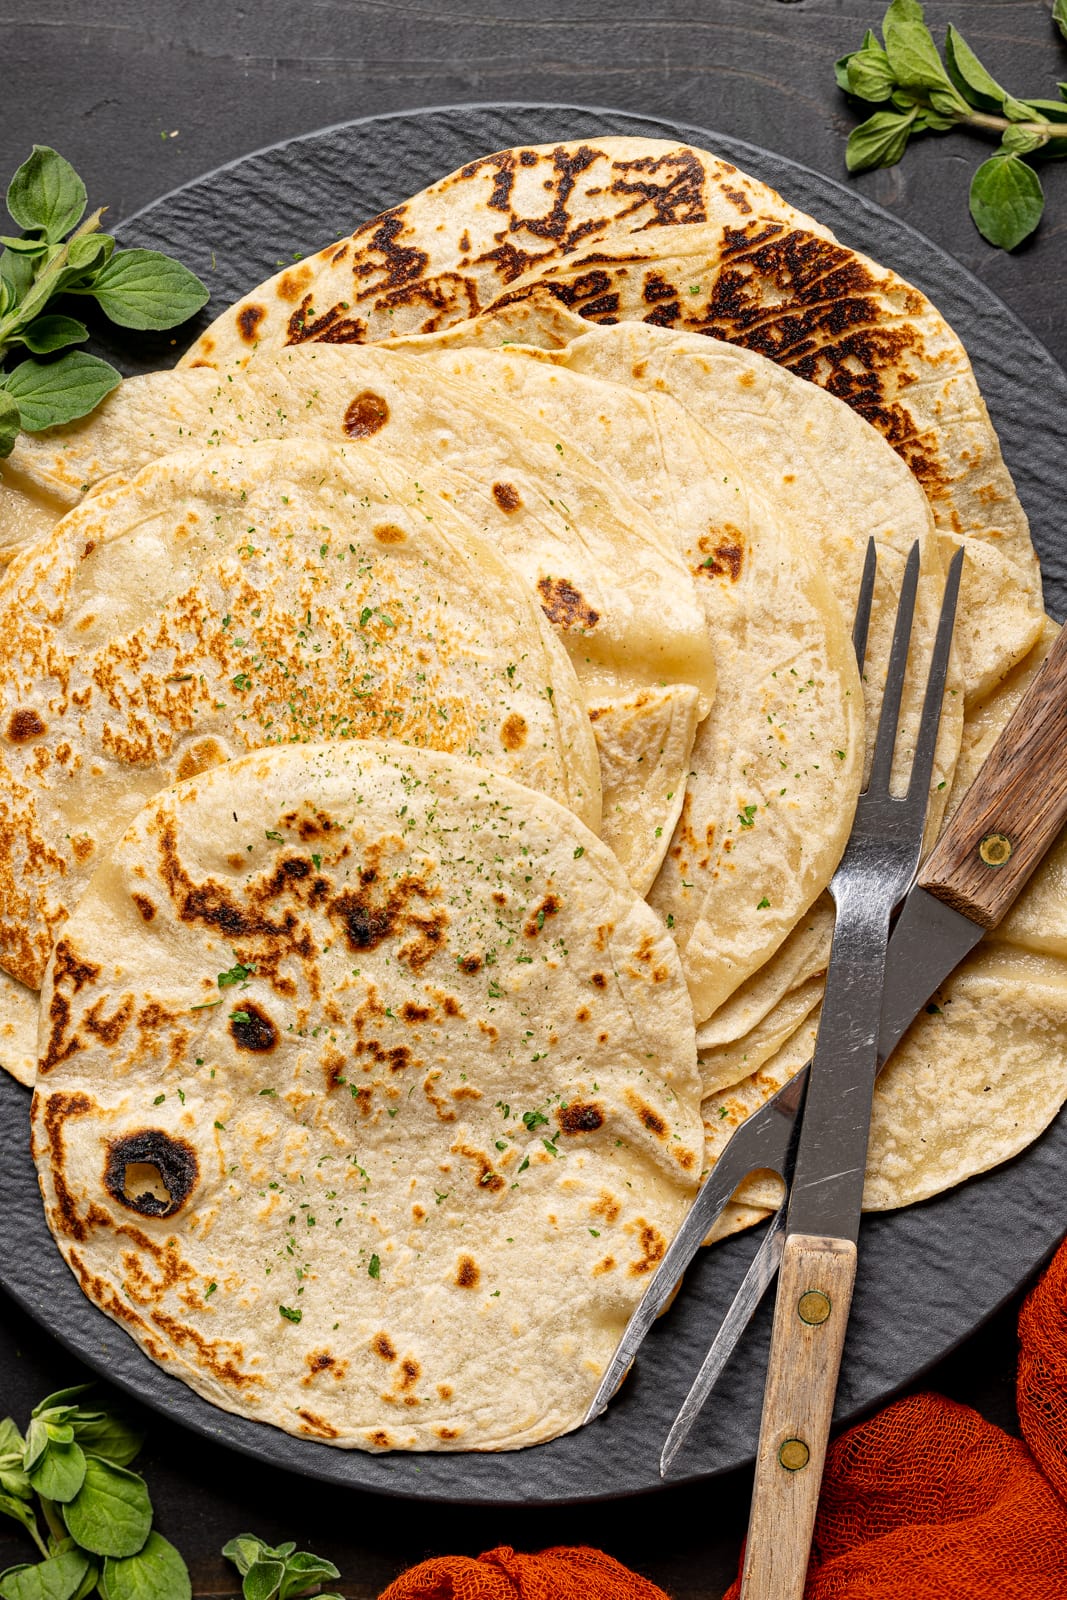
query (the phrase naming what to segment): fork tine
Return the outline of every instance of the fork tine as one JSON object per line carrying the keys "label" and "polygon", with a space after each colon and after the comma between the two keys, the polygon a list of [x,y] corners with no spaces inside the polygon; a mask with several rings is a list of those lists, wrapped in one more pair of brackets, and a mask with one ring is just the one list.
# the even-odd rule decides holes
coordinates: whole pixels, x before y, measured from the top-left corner
{"label": "fork tine", "polygon": [[919,570],[919,545],[916,541],[909,554],[901,588],[872,764],[867,786],[869,792],[888,792],[910,641]]}
{"label": "fork tine", "polygon": [[867,639],[877,568],[877,549],[872,535],[868,543],[857,600],[853,631],[853,644],[858,667],[862,678],[866,652]]}
{"label": "fork tine", "polygon": [[945,681],[950,657],[954,623],[965,550],[961,545],[952,559],[945,585],[934,648],[932,653],[919,732],[917,737],[907,797],[920,796],[925,806],[933,764],[942,708]]}

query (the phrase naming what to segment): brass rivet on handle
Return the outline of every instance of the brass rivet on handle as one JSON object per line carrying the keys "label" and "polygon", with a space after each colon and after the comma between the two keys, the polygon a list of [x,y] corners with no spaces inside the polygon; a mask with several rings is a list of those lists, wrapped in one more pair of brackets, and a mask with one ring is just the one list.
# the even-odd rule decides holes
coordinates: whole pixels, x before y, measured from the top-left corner
{"label": "brass rivet on handle", "polygon": [[982,863],[991,868],[998,868],[1006,864],[1013,852],[1013,842],[1003,833],[995,832],[983,837],[978,846],[978,853]]}
{"label": "brass rivet on handle", "polygon": [[797,1311],[802,1321],[810,1325],[817,1325],[826,1321],[831,1314],[831,1299],[823,1291],[813,1290],[803,1293],[798,1302]]}
{"label": "brass rivet on handle", "polygon": [[799,1471],[806,1467],[810,1458],[810,1450],[802,1440],[792,1438],[784,1441],[780,1447],[778,1454],[778,1460],[782,1467],[789,1471]]}

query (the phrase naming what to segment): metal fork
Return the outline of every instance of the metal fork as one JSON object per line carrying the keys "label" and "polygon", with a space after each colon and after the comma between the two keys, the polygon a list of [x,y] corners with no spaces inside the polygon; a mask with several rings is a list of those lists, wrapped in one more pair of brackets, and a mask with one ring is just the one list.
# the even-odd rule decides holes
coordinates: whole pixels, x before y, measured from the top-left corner
{"label": "metal fork", "polygon": [[[839,905],[834,950],[815,1061],[738,1129],[718,1162],[637,1309],[590,1408],[587,1420],[597,1415],[611,1397],[645,1335],[722,1206],[748,1171],[769,1167],[783,1174],[808,1225],[824,1233],[828,1217],[848,1214],[847,1237],[856,1238],[874,1075],[903,1030],[877,1036],[889,917],[907,889],[918,863],[963,554],[954,559],[948,576],[907,794],[898,800],[889,789],[918,578],[918,547],[911,552],[904,575],[872,768],[850,841],[830,888]],[[788,1228],[785,1205],[776,1217],[713,1343],[667,1441],[660,1467],[665,1472],[780,1264]],[[858,661],[864,662],[876,567],[873,542],[863,572],[853,636]],[[793,1179],[803,1111],[806,1130],[813,1103],[817,1107],[803,1165]],[[849,1152],[826,1172],[812,1174],[827,1149]],[[807,1081],[817,1072],[824,1085],[805,1108]],[[862,930],[863,952],[858,960],[848,957],[856,936],[848,926]],[[830,1048],[842,1065],[818,1068]]]}

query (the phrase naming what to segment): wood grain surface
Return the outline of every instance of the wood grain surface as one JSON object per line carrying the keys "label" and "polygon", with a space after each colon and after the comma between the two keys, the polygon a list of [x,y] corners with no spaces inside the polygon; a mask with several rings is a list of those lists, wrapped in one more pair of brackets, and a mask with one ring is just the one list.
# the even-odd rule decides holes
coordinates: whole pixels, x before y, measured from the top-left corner
{"label": "wood grain surface", "polygon": [[[881,19],[883,0],[453,0],[309,0],[299,6],[275,0],[226,5],[217,0],[35,0],[33,7],[0,0],[0,175],[6,176],[37,141],[60,148],[86,178],[93,204],[107,202],[115,219],[202,172],[259,146],[354,117],[441,103],[529,99],[611,106],[693,122],[762,144],[846,182],[843,145],[856,116],[834,84],[832,64]],[[187,1554],[198,1597],[236,1594],[233,1573],[217,1554],[227,1538],[245,1529],[327,1554],[341,1567],[344,1594],[370,1600],[406,1565],[434,1552],[477,1552],[502,1542],[530,1550],[561,1542],[595,1542],[662,1585],[677,1600],[713,1600],[735,1573],[752,1481],[746,1473],[629,1502],[549,1511],[438,1508],[331,1490],[235,1457],[153,1417],[144,1462],[161,1528]],[[990,149],[982,137],[954,134],[917,140],[900,166],[854,180],[856,188],[928,234],[996,290],[1062,362],[1067,362],[1067,321],[1062,263],[1067,232],[1067,162],[1042,167],[1049,208],[1037,238],[1010,257],[983,244],[966,214],[968,175]],[[955,20],[988,66],[1017,94],[1049,96],[1067,75],[1067,49],[1051,26],[1048,0],[958,0],[926,6],[935,35]],[[929,1376],[928,1383],[1016,1432],[1012,1396],[1017,1300]],[[79,1380],[72,1358],[10,1305],[0,1300],[1,1409],[24,1424],[32,1405],[49,1390]],[[21,1534],[0,1524],[0,1566],[29,1559]]]}

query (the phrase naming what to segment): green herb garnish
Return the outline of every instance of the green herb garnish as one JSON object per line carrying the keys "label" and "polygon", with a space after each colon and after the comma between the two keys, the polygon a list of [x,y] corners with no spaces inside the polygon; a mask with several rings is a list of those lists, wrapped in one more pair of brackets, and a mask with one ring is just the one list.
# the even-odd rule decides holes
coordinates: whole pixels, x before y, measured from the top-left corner
{"label": "green herb garnish", "polygon": [[[869,105],[882,106],[850,134],[845,159],[851,173],[894,164],[901,159],[912,133],[945,132],[957,126],[1000,135],[1000,148],[974,171],[970,188],[969,211],[982,236],[995,245],[1011,251],[1033,232],[1040,220],[1045,202],[1040,178],[1024,157],[1067,158],[1067,85],[1058,84],[1061,99],[1018,99],[996,81],[953,25],[948,26],[943,58],[926,24],[920,0],[893,0],[883,18],[881,43],[869,28],[860,48],[836,62],[837,83],[843,90]],[[1067,39],[1067,0],[1056,0],[1052,18]]]}
{"label": "green herb garnish", "polygon": [[[235,1564],[242,1577],[242,1590],[245,1600],[290,1600],[320,1586],[324,1579],[337,1579],[340,1571],[331,1563],[306,1551],[297,1551],[294,1543],[290,1541],[273,1548],[253,1534],[242,1534],[231,1540],[224,1547],[221,1554]],[[321,1595],[318,1600],[340,1600],[339,1595]]]}
{"label": "green herb garnish", "polygon": [[237,961],[233,967],[227,971],[218,974],[217,982],[220,989],[239,984],[244,984],[248,978],[256,973],[256,967],[252,965],[245,965]]}
{"label": "green herb garnish", "polygon": [[[10,454],[20,429],[31,433],[78,419],[93,410],[121,381],[120,373],[106,361],[68,347],[86,342],[90,332],[81,320],[47,310],[56,295],[79,295],[94,299],[112,322],[138,330],[169,328],[187,319],[208,301],[208,289],[181,264],[154,250],[116,250],[114,238],[100,231],[101,207],[83,221],[87,203],[86,187],[71,165],[51,148],[35,144],[31,156],[17,169],[7,189],[6,208],[21,234],[0,236],[0,421],[0,458]],[[4,360],[19,346],[29,357],[4,370]]]}
{"label": "green herb garnish", "polygon": [[168,1600],[190,1600],[191,1588],[186,1565],[175,1548],[151,1529],[152,1507],[144,1479],[127,1468],[143,1444],[143,1436],[121,1409],[101,1410],[94,1404],[95,1386],[88,1383],[51,1394],[34,1409],[24,1440],[10,1417],[0,1423],[0,1513],[18,1521],[34,1541],[43,1559],[35,1565],[20,1564],[0,1574],[0,1595],[5,1600],[84,1600],[95,1591],[104,1600],[142,1600],[146,1596],[166,1596]]}

